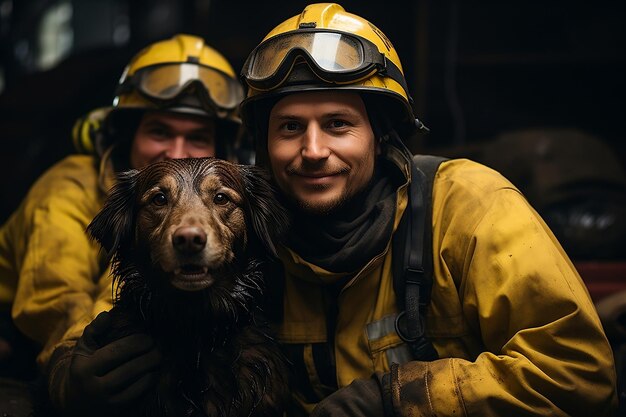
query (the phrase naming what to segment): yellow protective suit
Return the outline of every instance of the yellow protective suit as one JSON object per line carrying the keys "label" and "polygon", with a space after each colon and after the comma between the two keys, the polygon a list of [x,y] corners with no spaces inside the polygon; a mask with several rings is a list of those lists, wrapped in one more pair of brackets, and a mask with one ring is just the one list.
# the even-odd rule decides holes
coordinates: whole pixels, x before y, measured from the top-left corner
{"label": "yellow protective suit", "polygon": [[[295,394],[302,415],[311,410],[315,402],[329,394],[329,388],[320,383],[320,370],[316,366],[314,345],[328,342],[326,311],[336,311],[333,352],[337,387],[347,386],[354,378],[369,378],[375,371],[391,372],[393,406],[396,416],[480,417],[525,416],[611,416],[617,404],[615,372],[612,353],[587,290],[576,270],[547,226],[515,187],[495,171],[468,160],[450,160],[441,165],[433,186],[433,242],[434,280],[427,318],[427,333],[441,358],[432,362],[413,361],[408,348],[395,332],[394,321],[398,313],[391,275],[392,266],[390,245],[344,285],[332,308],[324,283],[337,282],[341,277],[309,263],[289,249],[280,253],[285,268],[284,317],[278,329],[280,341],[292,347],[300,345],[302,372],[308,381],[307,386]],[[406,204],[407,194],[405,184],[398,188],[396,227]]]}
{"label": "yellow protective suit", "polygon": [[0,229],[0,302],[3,309],[11,308],[14,322],[25,335],[42,345],[42,350],[37,359],[40,366],[44,367],[56,346],[78,338],[87,324],[100,312],[112,308],[112,280],[106,263],[97,243],[90,241],[85,232],[87,226],[103,204],[105,196],[104,190],[112,183],[110,171],[94,157],[85,155],[72,155],[55,164],[36,181],[19,207]]}

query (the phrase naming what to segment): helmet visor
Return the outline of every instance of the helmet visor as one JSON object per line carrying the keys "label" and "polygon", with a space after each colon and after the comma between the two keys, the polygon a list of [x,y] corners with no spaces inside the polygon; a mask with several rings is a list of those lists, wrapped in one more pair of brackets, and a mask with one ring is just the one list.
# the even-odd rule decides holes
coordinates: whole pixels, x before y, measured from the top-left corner
{"label": "helmet visor", "polygon": [[242,74],[248,84],[256,89],[267,90],[277,87],[287,78],[298,58],[303,58],[319,78],[327,82],[344,83],[355,82],[372,74],[376,71],[385,67],[384,57],[373,43],[361,37],[339,32],[298,30],[273,37],[262,43],[251,53],[243,67]]}
{"label": "helmet visor", "polygon": [[205,103],[223,110],[230,110],[236,108],[243,98],[243,92],[240,85],[235,79],[216,69],[192,63],[173,63],[142,68],[125,81],[132,84],[134,88],[144,95],[153,100],[168,102],[177,100],[191,85],[200,86],[200,95],[209,97],[212,103]]}

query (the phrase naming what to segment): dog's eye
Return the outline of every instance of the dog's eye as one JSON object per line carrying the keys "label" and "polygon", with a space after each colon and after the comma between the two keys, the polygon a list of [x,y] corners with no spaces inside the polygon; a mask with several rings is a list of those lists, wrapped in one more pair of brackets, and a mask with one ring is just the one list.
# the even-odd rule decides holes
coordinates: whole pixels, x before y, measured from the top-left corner
{"label": "dog's eye", "polygon": [[222,205],[222,204],[226,204],[229,200],[228,196],[226,194],[222,193],[219,193],[215,195],[213,200],[215,204]]}
{"label": "dog's eye", "polygon": [[166,205],[168,201],[167,198],[164,193],[163,193],[160,192],[153,196],[152,201],[154,205],[161,206]]}

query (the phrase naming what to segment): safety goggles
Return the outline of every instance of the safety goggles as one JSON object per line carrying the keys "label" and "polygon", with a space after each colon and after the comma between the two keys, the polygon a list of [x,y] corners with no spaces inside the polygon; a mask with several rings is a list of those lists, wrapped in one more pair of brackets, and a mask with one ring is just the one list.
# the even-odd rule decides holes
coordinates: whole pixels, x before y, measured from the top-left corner
{"label": "safety goggles", "polygon": [[183,96],[187,94],[195,95],[200,101],[202,106],[214,111],[216,106],[219,110],[231,110],[237,107],[243,98],[243,92],[241,86],[235,79],[216,69],[193,63],[172,63],[170,64],[163,64],[142,68],[130,76],[123,78],[118,89],[117,95],[124,94],[135,90],[151,101],[163,105],[167,105],[177,102]]}
{"label": "safety goggles", "polygon": [[253,88],[266,91],[277,87],[282,84],[291,72],[294,65],[303,59],[317,76],[325,82],[343,84],[352,83],[368,78],[376,73],[393,78],[405,87],[405,81],[400,69],[384,56],[372,42],[364,38],[341,32],[300,29],[270,38],[256,47],[245,62],[242,71],[242,75],[248,84]]}

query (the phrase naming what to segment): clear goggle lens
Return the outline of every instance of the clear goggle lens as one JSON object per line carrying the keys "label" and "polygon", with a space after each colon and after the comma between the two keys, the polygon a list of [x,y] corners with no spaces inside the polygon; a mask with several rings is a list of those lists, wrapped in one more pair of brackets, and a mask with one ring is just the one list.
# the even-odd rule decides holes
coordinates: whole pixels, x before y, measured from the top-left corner
{"label": "clear goggle lens", "polygon": [[320,78],[333,82],[346,82],[355,81],[372,73],[374,68],[384,68],[385,60],[374,44],[364,39],[347,34],[337,32],[303,31],[291,32],[283,35],[279,35],[264,42],[254,50],[244,65],[243,76],[251,86],[263,88],[272,88],[278,85],[286,78],[298,57],[304,56],[313,70]]}
{"label": "clear goggle lens", "polygon": [[201,85],[212,101],[218,108],[230,110],[236,108],[243,98],[243,91],[238,82],[226,74],[213,68],[191,63],[177,63],[173,64],[166,64],[143,68],[138,71],[125,81],[130,83],[143,94],[153,99],[165,101],[174,100],[192,84]]}

